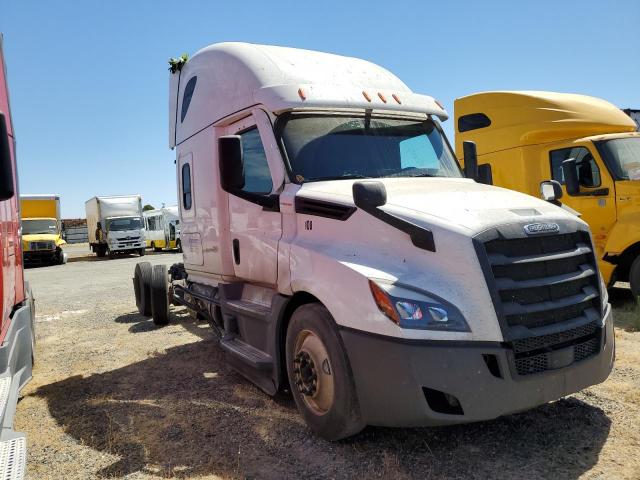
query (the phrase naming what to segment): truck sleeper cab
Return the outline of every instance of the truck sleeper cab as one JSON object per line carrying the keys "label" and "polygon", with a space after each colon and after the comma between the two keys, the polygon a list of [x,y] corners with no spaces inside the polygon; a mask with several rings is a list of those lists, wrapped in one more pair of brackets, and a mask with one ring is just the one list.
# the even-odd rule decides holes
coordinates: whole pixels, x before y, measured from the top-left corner
{"label": "truck sleeper cab", "polygon": [[168,250],[176,249],[181,252],[179,211],[177,205],[174,206],[164,207],[160,209],[148,210],[143,212],[145,231],[146,247],[151,248],[155,251]]}
{"label": "truck sleeper cab", "polygon": [[301,415],[318,435],[333,440],[352,435],[368,424],[394,426],[437,425],[485,420],[545,403],[606,379],[612,367],[614,342],[610,307],[598,273],[589,231],[584,221],[545,201],[464,178],[437,120],[448,116],[433,98],[414,93],[389,71],[363,60],[303,50],[237,43],[223,43],[204,48],[185,63],[174,63],[170,83],[170,147],[175,148],[184,263],[169,268],[138,263],[134,277],[138,307],[161,325],[169,321],[167,299],[195,310],[213,325],[230,364],[270,395],[289,384]]}
{"label": "truck sleeper cab", "polygon": [[3,38],[0,32],[0,246],[2,253],[0,280],[0,459],[0,479],[24,479],[26,470],[27,442],[25,435],[14,430],[13,426],[20,390],[31,380],[35,346],[35,304],[29,284],[25,282],[20,234],[19,193],[17,177],[16,145],[9,104],[6,70],[3,53]]}
{"label": "truck sleeper cab", "polygon": [[[611,287],[616,281],[630,282],[634,296],[640,296],[640,134],[634,121],[613,105],[601,99],[580,95],[549,92],[483,92],[455,100],[456,134],[456,150],[459,157],[463,158],[462,145],[463,141],[474,141],[477,145],[479,162],[491,169],[494,184],[536,196],[541,182],[550,179],[561,182],[564,193],[564,202],[579,213],[592,230],[599,265],[606,284]],[[566,175],[565,168],[570,169],[570,176]]]}

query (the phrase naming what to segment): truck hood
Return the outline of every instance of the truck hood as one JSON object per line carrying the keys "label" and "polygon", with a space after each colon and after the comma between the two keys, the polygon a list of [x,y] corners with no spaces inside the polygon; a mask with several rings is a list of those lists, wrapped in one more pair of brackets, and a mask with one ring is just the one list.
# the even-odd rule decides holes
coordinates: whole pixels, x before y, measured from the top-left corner
{"label": "truck hood", "polygon": [[56,234],[23,234],[22,237],[23,242],[46,241],[51,241],[58,245],[66,244],[66,242],[62,239],[60,235]]}
{"label": "truck hood", "polygon": [[[568,212],[556,206],[537,198],[507,189],[480,184],[468,179],[440,178],[383,178],[374,180],[382,182],[385,186],[387,193],[387,204],[382,207],[386,211],[419,221],[434,221],[443,225],[454,226],[467,231],[480,232],[491,226],[519,222],[529,217],[545,216],[545,221],[550,216],[560,219],[565,218],[578,219]],[[353,204],[352,186],[357,180],[337,180],[339,181],[316,182],[303,184],[297,195],[343,203]]]}

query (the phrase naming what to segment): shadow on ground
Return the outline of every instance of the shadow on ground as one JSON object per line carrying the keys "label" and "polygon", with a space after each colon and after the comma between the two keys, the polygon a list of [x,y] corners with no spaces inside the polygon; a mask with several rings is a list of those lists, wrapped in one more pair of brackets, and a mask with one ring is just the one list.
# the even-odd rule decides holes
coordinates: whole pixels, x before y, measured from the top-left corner
{"label": "shadow on ground", "polygon": [[[119,457],[118,461],[95,472],[100,477],[119,477],[138,472],[180,478],[215,474],[223,477],[280,479],[285,478],[444,478],[577,478],[594,465],[610,430],[610,421],[603,411],[574,398],[565,399],[528,412],[482,423],[450,427],[407,429],[368,428],[356,437],[337,443],[325,442],[313,436],[302,422],[290,397],[284,395],[271,399],[227,367],[211,333],[202,333],[202,341],[171,348],[144,360],[113,371],[85,377],[76,376],[41,387],[33,394],[46,399],[51,413],[61,427],[81,444]],[[115,321],[131,325],[130,332],[141,332],[154,329],[152,321],[136,314],[126,314]],[[172,319],[192,331],[206,332],[202,324],[182,312]]]}

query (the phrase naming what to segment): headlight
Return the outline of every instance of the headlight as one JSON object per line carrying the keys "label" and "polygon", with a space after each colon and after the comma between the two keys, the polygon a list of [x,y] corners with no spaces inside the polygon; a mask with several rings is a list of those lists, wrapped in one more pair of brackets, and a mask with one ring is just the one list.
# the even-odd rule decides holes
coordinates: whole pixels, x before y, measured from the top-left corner
{"label": "headlight", "polygon": [[470,328],[461,313],[456,307],[437,296],[403,286],[393,284],[379,283],[369,280],[370,288],[374,299],[381,312],[400,327],[410,329],[438,330],[464,332],[470,332]]}
{"label": "headlight", "polygon": [[604,312],[608,303],[609,297],[607,288],[602,277],[602,275],[599,275],[600,279],[601,296],[602,302],[602,311]]}

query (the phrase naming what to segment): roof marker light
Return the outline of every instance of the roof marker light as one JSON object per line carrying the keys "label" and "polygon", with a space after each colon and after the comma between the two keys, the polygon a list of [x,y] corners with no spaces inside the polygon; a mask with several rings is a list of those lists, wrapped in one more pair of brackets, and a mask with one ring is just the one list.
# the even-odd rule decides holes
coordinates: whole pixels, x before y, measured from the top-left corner
{"label": "roof marker light", "polygon": [[384,97],[382,93],[378,92],[378,96],[382,101],[382,102],[386,104],[387,102],[386,98]]}
{"label": "roof marker light", "polygon": [[301,88],[298,89],[298,94],[302,100],[306,100],[306,96],[304,90]]}
{"label": "roof marker light", "polygon": [[371,102],[371,98],[366,91],[362,91],[362,93],[365,99],[369,102]]}
{"label": "roof marker light", "polygon": [[395,94],[392,94],[393,99],[399,104],[401,104],[401,102],[397,94],[393,93]]}

